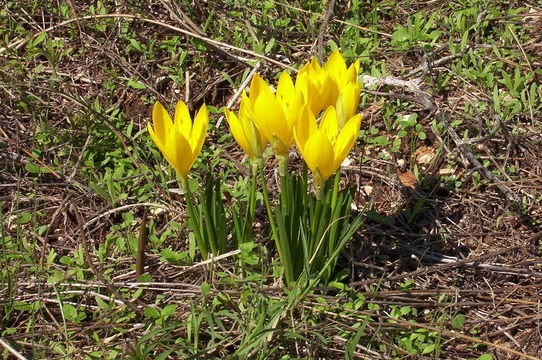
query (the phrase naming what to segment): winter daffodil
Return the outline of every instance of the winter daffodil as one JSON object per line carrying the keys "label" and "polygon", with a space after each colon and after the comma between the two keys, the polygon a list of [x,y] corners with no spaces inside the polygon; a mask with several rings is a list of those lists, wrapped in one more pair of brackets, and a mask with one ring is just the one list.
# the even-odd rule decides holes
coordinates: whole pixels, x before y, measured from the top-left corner
{"label": "winter daffodil", "polygon": [[298,91],[303,94],[303,97],[311,110],[314,114],[318,114],[324,109],[331,105],[334,105],[332,94],[338,93],[337,85],[332,80],[327,71],[322,68],[316,58],[313,58],[301,68],[296,78],[295,86]]}
{"label": "winter daffodil", "polygon": [[249,96],[243,98],[241,106],[247,108],[247,113],[252,119],[256,125],[259,131],[271,144],[279,162],[279,172],[282,176],[286,170],[289,150],[294,140],[293,131],[293,127],[297,122],[300,115],[303,103],[302,97],[296,90],[290,76],[284,71],[280,77],[275,94],[271,89],[259,75],[255,74],[251,82]]}
{"label": "winter daffodil", "polygon": [[340,128],[336,109],[332,106],[327,108],[318,124],[314,115],[308,107],[304,108],[301,118],[294,131],[296,144],[302,156],[313,174],[314,184],[318,195],[326,179],[336,172],[348,154],[355,142],[360,128],[361,118],[360,114],[354,115]]}
{"label": "winter daffodil", "polygon": [[354,115],[359,105],[361,88],[358,79],[357,79],[360,67],[359,59],[357,60],[347,68],[344,58],[337,49],[331,55],[324,66],[324,68],[328,73],[333,82],[337,85],[338,92],[330,94],[332,105],[334,104],[336,108],[340,129]]}
{"label": "winter daffodil", "polygon": [[327,71],[334,82],[338,85],[339,89],[347,83],[353,83],[358,81],[357,78],[359,72],[360,66],[359,60],[355,61],[351,66],[347,68],[345,61],[343,57],[337,49],[330,56],[327,61],[323,68]]}
{"label": "winter daffodil", "polygon": [[148,124],[148,131],[153,141],[171,165],[177,172],[181,178],[182,182],[185,183],[190,169],[201,150],[207,134],[208,122],[208,114],[206,106],[202,105],[192,121],[187,106],[183,101],[179,101],[176,106],[174,118],[173,121],[165,108],[158,102],[155,103],[152,115],[153,125]]}
{"label": "winter daffodil", "polygon": [[250,100],[244,92],[243,94],[238,116],[234,113],[226,109],[224,113],[229,124],[232,135],[239,145],[252,161],[255,161],[262,158],[262,153],[267,143],[267,139],[265,137],[258,129],[256,125],[252,120],[252,112],[253,112]]}
{"label": "winter daffodil", "polygon": [[355,62],[347,68],[344,58],[337,49],[330,56],[327,62],[322,67],[315,58],[303,66],[299,72],[295,82],[296,89],[303,94],[313,114],[318,115],[321,111],[327,109],[330,105],[336,108],[340,129],[353,116],[356,111],[359,104],[361,88],[357,79],[360,66],[359,61]]}
{"label": "winter daffodil", "polygon": [[358,82],[353,83],[348,83],[341,88],[335,104],[335,106],[337,113],[337,117],[339,124],[339,129],[346,125],[345,124],[355,113],[359,105],[360,99],[360,94],[361,90]]}

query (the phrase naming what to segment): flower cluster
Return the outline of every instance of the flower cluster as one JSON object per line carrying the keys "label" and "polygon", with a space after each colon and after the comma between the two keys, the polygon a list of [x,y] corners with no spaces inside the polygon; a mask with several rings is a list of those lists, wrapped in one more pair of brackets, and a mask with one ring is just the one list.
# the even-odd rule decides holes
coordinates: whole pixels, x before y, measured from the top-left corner
{"label": "flower cluster", "polygon": [[[252,160],[261,159],[265,148],[269,142],[281,165],[281,175],[285,170],[289,150],[295,138],[297,147],[314,176],[317,187],[337,170],[351,149],[357,136],[361,119],[360,114],[355,115],[360,100],[360,86],[357,78],[359,71],[359,60],[347,67],[343,56],[336,50],[322,67],[315,57],[301,68],[294,82],[287,72],[281,74],[275,91],[257,74],[253,77],[249,89],[249,95],[243,92],[238,115],[226,109],[225,114],[234,138]],[[149,124],[148,129],[154,142],[180,176],[185,179],[195,159],[201,150],[206,134],[208,123],[207,111],[204,104],[196,115],[193,124],[186,106],[182,101],[177,104],[174,121],[170,117],[162,105],[156,102],[153,112],[153,127]],[[323,111],[319,124],[317,120]]]}
{"label": "flower cluster", "polygon": [[[257,199],[257,176],[260,175],[260,184],[271,230],[284,271],[284,277],[287,284],[298,279],[303,272],[329,280],[340,251],[361,224],[361,218],[349,219],[353,194],[352,187],[339,191],[338,175],[331,190],[326,180],[336,173],[355,143],[360,128],[361,116],[357,111],[360,98],[360,86],[358,82],[359,62],[355,62],[348,67],[340,53],[336,50],[322,66],[315,58],[305,64],[293,79],[286,71],[281,73],[275,90],[257,74],[252,78],[248,92],[243,92],[238,112],[224,111],[232,134],[253,165],[247,200],[228,209],[224,206],[220,180],[209,173],[198,201],[194,201],[187,179],[188,173],[201,150],[207,133],[208,123],[207,107],[203,105],[192,119],[185,103],[181,101],[177,104],[173,120],[161,104],[157,102],[153,110],[153,124],[147,125],[151,138],[177,173],[184,192],[191,228],[203,259],[226,252],[229,241],[228,234],[232,234],[232,243],[239,245],[250,241]],[[270,144],[278,163],[281,185],[279,201],[272,207],[267,188],[263,166],[264,150]],[[290,149],[294,143],[312,173],[315,196],[310,194],[306,173],[301,177],[288,173],[287,168]],[[226,221],[228,210],[231,224]]]}
{"label": "flower cluster", "polygon": [[[322,67],[317,60],[313,59],[302,67],[294,82],[288,73],[284,72],[280,75],[275,93],[260,76],[255,75],[251,83],[248,96],[243,93],[238,117],[232,112],[226,110],[226,116],[234,138],[251,159],[260,158],[268,141],[282,166],[281,175],[283,175],[290,148],[295,138],[297,147],[314,176],[316,187],[320,185],[337,170],[353,146],[359,130],[361,118],[359,114],[354,115],[358,107],[361,89],[358,80],[359,64],[358,60],[348,68],[339,51],[334,51]],[[324,112],[318,125],[317,119],[322,111]]]}

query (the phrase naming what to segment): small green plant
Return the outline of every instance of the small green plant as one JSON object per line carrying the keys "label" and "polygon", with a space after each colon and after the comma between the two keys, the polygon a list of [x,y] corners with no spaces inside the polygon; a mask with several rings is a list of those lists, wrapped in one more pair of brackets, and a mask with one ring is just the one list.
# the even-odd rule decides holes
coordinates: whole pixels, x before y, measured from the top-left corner
{"label": "small green plant", "polygon": [[408,49],[419,42],[429,43],[430,45],[434,45],[444,33],[442,30],[437,30],[438,14],[436,13],[431,14],[427,19],[425,13],[417,13],[407,19],[407,26],[399,25],[393,33],[391,40],[391,44],[399,50],[404,50]]}
{"label": "small green plant", "polygon": [[417,122],[418,115],[415,113],[407,115],[399,115],[392,126],[398,130],[397,134],[397,138],[393,141],[391,149],[392,152],[399,152],[403,141],[407,142],[408,149],[414,152],[417,147],[418,142],[426,139],[427,137],[423,125]]}

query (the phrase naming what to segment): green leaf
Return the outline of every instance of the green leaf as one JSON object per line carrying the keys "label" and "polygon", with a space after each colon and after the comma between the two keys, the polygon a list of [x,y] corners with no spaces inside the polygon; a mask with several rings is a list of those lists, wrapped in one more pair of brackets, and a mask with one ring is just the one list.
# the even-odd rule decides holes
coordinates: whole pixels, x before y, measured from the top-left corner
{"label": "green leaf", "polygon": [[110,196],[109,195],[105,189],[97,184],[98,183],[90,183],[90,188],[92,189],[105,200],[110,200]]}
{"label": "green leaf", "polygon": [[411,308],[408,306],[404,306],[400,308],[400,311],[401,315],[406,315],[410,313],[411,312]]}
{"label": "green leaf", "polygon": [[145,282],[150,282],[154,279],[152,279],[152,275],[148,274],[142,274],[138,276],[136,280],[138,282],[144,283]]}
{"label": "green leaf", "polygon": [[160,252],[161,257],[161,261],[165,261],[170,263],[177,264],[177,265],[183,262],[187,262],[189,261],[187,252],[179,252],[173,251],[170,249],[165,249]]}
{"label": "green leaf", "polygon": [[165,306],[163,310],[162,308],[161,315],[164,317],[166,317],[173,314],[176,310],[176,306],[172,304],[169,304]]}
{"label": "green leaf", "polygon": [[146,89],[147,87],[146,85],[142,83],[132,79],[129,79],[127,85],[135,89]]}
{"label": "green leaf", "polygon": [[481,356],[476,359],[478,360],[493,360],[493,359],[492,355],[488,354],[485,354],[481,355]]}
{"label": "green leaf", "polygon": [[62,311],[64,318],[68,321],[76,321],[77,317],[77,310],[74,305],[68,304],[63,304],[62,307]]}
{"label": "green leaf", "polygon": [[423,347],[422,354],[427,354],[433,352],[436,348],[436,344],[431,344],[429,345],[424,348]]}
{"label": "green leaf", "polygon": [[131,299],[134,300],[138,299],[143,293],[144,289],[144,288],[140,287],[142,288],[138,288],[132,295]]}
{"label": "green leaf", "polygon": [[464,324],[465,320],[465,316],[463,314],[459,314],[453,317],[451,324],[452,322],[452,326],[454,329],[458,329],[461,328]]}
{"label": "green leaf", "polygon": [[106,310],[110,310],[111,308],[111,306],[101,298],[97,296],[95,296],[95,300],[98,306],[101,308]]}
{"label": "green leaf", "polygon": [[200,184],[199,184],[198,180],[197,180],[193,178],[189,178],[188,181],[188,183],[189,189],[191,193],[195,193],[197,191]]}
{"label": "green leaf", "polygon": [[144,50],[141,44],[141,43],[136,40],[132,38],[129,39],[129,40],[131,44],[134,48],[140,52],[144,53]]}
{"label": "green leaf", "polygon": [[170,358],[170,354],[177,350],[177,349],[173,348],[175,349],[169,349],[160,354],[153,359],[156,360],[165,360],[169,358]]}
{"label": "green leaf", "polygon": [[419,133],[418,131],[418,135],[417,133],[419,139],[421,140],[425,140],[427,137],[426,133],[424,131],[420,131]]}
{"label": "green leaf", "polygon": [[468,30],[463,33],[462,38],[460,45],[460,48],[462,52],[466,47],[467,43],[469,39],[469,32]]}
{"label": "green leaf", "polygon": [[392,42],[403,42],[409,40],[410,36],[408,29],[403,26],[399,25],[392,35]]}
{"label": "green leaf", "polygon": [[499,90],[496,84],[493,89],[493,91],[492,95],[494,107],[496,112],[499,114],[501,113],[501,100]]}
{"label": "green leaf", "polygon": [[25,166],[25,170],[31,173],[35,174],[39,174],[48,173],[49,171],[45,168],[36,164],[32,163],[26,163]]}
{"label": "green leaf", "polygon": [[47,281],[51,283],[58,283],[64,280],[65,279],[65,275],[63,271],[59,270],[53,270],[51,274],[51,275],[48,276]]}
{"label": "green leaf", "polygon": [[201,287],[201,292],[203,296],[207,296],[210,292],[210,285],[206,282],[202,282]]}
{"label": "green leaf", "polygon": [[196,238],[194,233],[192,232],[188,233],[189,247],[188,251],[190,259],[194,259],[196,254],[197,246]]}
{"label": "green leaf", "polygon": [[160,313],[156,308],[152,307],[149,307],[144,309],[144,313],[146,317],[150,318],[157,319],[161,317]]}
{"label": "green leaf", "polygon": [[264,52],[266,53],[264,54],[269,54],[273,49],[275,45],[275,39],[273,38],[272,37],[266,46]]}
{"label": "green leaf", "polygon": [[31,221],[32,217],[31,213],[27,212],[21,212],[17,217],[17,224],[21,225],[29,223]]}
{"label": "green leaf", "polygon": [[388,138],[385,136],[381,135],[374,138],[374,143],[379,146],[385,146],[389,144]]}

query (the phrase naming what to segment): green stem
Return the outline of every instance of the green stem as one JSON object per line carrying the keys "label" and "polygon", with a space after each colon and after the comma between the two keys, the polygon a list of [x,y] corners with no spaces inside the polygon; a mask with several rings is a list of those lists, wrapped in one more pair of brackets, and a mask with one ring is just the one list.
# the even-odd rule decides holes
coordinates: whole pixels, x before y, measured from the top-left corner
{"label": "green stem", "polygon": [[259,169],[260,176],[264,201],[268,215],[269,220],[272,233],[279,255],[284,267],[285,276],[287,284],[293,281],[293,276],[292,271],[291,260],[289,256],[286,256],[285,250],[282,245],[276,225],[275,220],[274,214],[271,207],[268,190],[266,182],[264,170],[263,166],[260,166]]}
{"label": "green stem", "polygon": [[288,154],[284,155],[278,155],[277,153],[276,157],[278,164],[278,169],[280,177],[282,177],[286,176],[288,169],[288,164],[289,156]]}
{"label": "green stem", "polygon": [[214,189],[213,179],[207,178],[205,182],[205,187],[203,195],[200,199],[200,207],[199,205],[200,212],[203,216],[203,223],[200,224],[201,233],[205,243],[210,251],[211,255],[217,256],[221,251],[218,244],[216,230],[214,225],[213,218],[216,213],[214,206],[216,204],[215,199],[216,194],[221,192],[220,190]]}
{"label": "green stem", "polygon": [[[325,187],[323,186],[320,188],[316,189],[317,193],[313,215],[311,221],[311,234],[309,243],[310,247],[308,251],[309,258],[315,257],[313,252],[316,248],[316,244],[319,242],[320,238],[318,231],[321,226],[320,222],[322,207],[324,201],[322,198],[321,193]],[[320,196],[317,195],[320,193]]]}
{"label": "green stem", "polygon": [[325,182],[322,178],[318,169],[316,169],[316,170],[313,174],[313,184],[315,191],[316,199],[319,200],[322,198],[324,190],[325,190]]}
{"label": "green stem", "polygon": [[199,219],[196,215],[196,211],[194,206],[193,197],[192,193],[191,193],[187,179],[179,175],[180,180],[179,180],[181,187],[184,192],[186,202],[190,220],[196,239],[197,244],[204,260],[208,259],[208,249],[204,241],[202,233],[201,225]]}
{"label": "green stem", "polygon": [[269,198],[268,190],[266,182],[265,175],[263,167],[259,167],[260,178],[261,180],[262,186],[263,198],[266,208],[272,232],[272,236],[277,244],[279,243],[279,239],[271,206]]}
{"label": "green stem", "polygon": [[257,185],[258,167],[259,169],[258,163],[252,163],[252,169],[250,183],[248,202],[248,207],[245,219],[244,230],[248,233],[250,233],[250,238],[252,234],[252,228],[254,217],[256,205],[256,191]]}
{"label": "green stem", "polygon": [[332,212],[334,208],[335,208],[337,199],[339,186],[340,178],[340,171],[337,171],[335,175],[333,189],[331,205]]}

